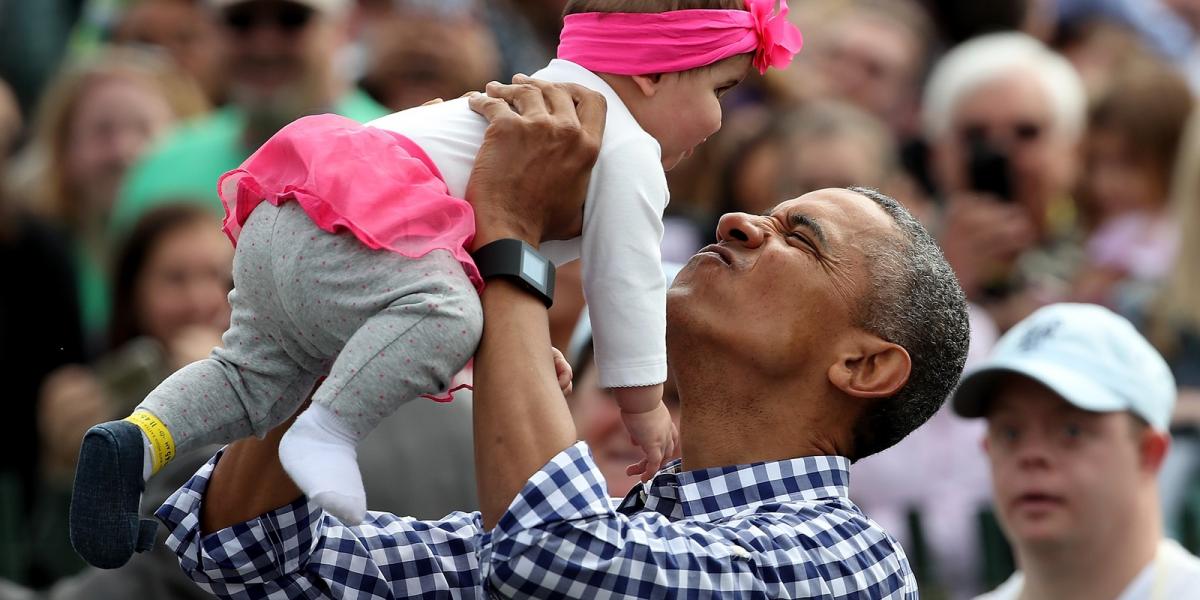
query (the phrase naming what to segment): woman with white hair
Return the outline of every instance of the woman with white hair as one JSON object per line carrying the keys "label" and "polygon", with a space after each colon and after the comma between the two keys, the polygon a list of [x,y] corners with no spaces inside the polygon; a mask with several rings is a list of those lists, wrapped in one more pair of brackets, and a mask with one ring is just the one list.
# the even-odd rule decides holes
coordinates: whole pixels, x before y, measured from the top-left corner
{"label": "woman with white hair", "polygon": [[988,309],[1002,329],[1063,293],[1080,256],[1074,232],[1073,206],[1069,196],[1077,173],[1076,147],[1085,122],[1086,98],[1083,82],[1067,60],[1035,39],[1019,32],[983,35],[955,47],[936,64],[927,86],[923,106],[923,127],[932,147],[933,175],[946,206],[941,229],[942,246],[970,300]]}

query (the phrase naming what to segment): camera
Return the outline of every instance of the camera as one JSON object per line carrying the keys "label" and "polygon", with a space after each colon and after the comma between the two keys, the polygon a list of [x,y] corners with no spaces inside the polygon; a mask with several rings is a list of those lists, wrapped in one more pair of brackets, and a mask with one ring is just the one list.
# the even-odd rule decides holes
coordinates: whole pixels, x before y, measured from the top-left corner
{"label": "camera", "polygon": [[970,187],[972,191],[989,194],[1004,202],[1013,202],[1013,190],[1010,161],[1008,155],[982,138],[971,139],[967,167]]}

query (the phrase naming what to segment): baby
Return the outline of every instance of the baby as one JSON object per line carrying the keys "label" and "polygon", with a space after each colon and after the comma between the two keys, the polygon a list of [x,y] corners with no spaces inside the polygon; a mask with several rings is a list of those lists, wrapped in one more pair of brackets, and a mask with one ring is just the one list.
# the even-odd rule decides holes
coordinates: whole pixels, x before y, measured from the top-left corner
{"label": "baby", "polygon": [[[280,443],[280,460],[300,490],[347,525],[365,518],[366,500],[356,460],[356,445],[382,419],[411,398],[445,390],[473,353],[481,335],[480,272],[466,249],[474,233],[473,211],[462,198],[487,125],[462,99],[403,111],[364,125],[331,114],[301,119],[284,128],[218,184],[227,212],[224,229],[236,246],[231,326],[210,358],[183,367],[150,394],[129,418],[95,426],[84,436],[70,514],[72,545],[92,565],[113,569],[152,545],[155,522],[138,518],[143,483],[179,452],[199,445],[264,434],[294,413],[321,376],[326,377]],[[629,469],[647,480],[674,450],[678,436],[660,396],[665,378],[665,286],[658,253],[668,195],[665,174],[721,127],[720,96],[741,81],[752,63],[759,71],[787,65],[802,43],[799,32],[786,19],[787,3],[762,0],[570,0],[556,58],[533,78],[579,84],[603,94],[607,101],[606,130],[589,185],[580,239],[542,242],[540,251],[559,264],[582,257],[584,288],[595,330],[596,358],[602,387],[613,388],[626,425],[646,458]]]}

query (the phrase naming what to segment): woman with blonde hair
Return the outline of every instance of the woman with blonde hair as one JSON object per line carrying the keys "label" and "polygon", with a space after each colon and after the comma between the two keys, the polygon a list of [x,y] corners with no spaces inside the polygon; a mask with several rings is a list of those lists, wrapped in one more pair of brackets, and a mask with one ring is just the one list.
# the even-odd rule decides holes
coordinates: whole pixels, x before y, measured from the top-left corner
{"label": "woman with blonde hair", "polygon": [[163,133],[180,120],[199,114],[208,108],[199,86],[172,68],[168,61],[146,51],[125,48],[106,50],[82,62],[66,67],[51,85],[38,107],[32,141],[15,167],[16,195],[29,201],[31,212],[58,225],[72,241],[85,331],[96,341],[101,337],[110,305],[106,269],[111,246],[107,233],[107,218],[126,171]]}

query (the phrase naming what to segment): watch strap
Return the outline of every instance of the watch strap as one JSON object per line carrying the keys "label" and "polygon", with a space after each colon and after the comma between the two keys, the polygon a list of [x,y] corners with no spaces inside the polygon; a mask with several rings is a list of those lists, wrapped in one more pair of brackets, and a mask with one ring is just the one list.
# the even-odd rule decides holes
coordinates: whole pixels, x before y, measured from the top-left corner
{"label": "watch strap", "polygon": [[495,277],[503,277],[516,283],[540,299],[549,308],[553,302],[556,269],[552,262],[539,253],[536,249],[522,240],[506,238],[491,242],[481,247],[471,254],[483,280]]}

